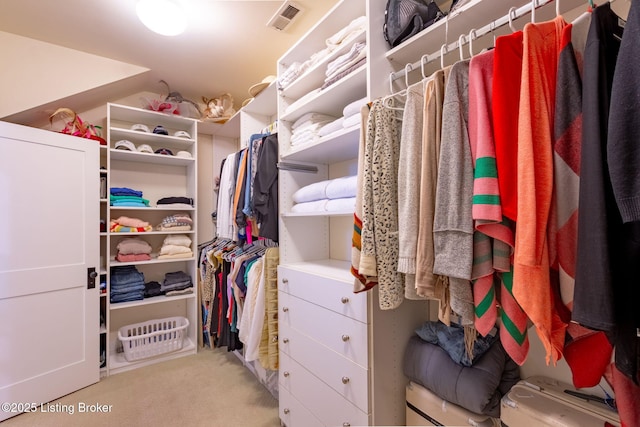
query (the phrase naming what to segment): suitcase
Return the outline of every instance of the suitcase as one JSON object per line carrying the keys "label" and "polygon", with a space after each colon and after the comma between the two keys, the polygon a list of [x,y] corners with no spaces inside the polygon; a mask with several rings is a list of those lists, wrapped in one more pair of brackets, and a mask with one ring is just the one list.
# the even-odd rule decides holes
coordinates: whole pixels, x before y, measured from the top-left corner
{"label": "suitcase", "polygon": [[[504,426],[509,427],[529,426],[578,427],[602,427],[607,422],[614,426],[620,426],[620,421],[617,412],[609,407],[603,402],[576,397],[565,392],[565,390],[576,391],[571,385],[550,378],[539,376],[533,376],[517,383],[501,400],[501,420]],[[585,392],[585,394],[594,396],[591,392]]]}
{"label": "suitcase", "polygon": [[499,419],[469,411],[459,406],[442,399],[432,392],[424,387],[411,381],[406,387],[406,426],[463,426],[486,427],[497,427],[501,425]]}

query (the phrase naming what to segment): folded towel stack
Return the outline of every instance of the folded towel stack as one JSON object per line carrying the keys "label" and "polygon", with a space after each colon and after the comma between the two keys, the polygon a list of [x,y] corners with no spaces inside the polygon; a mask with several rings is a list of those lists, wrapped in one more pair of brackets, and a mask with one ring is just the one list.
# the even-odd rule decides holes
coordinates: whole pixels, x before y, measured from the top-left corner
{"label": "folded towel stack", "polygon": [[335,120],[336,117],[320,113],[312,112],[304,115],[297,120],[292,126],[291,146],[310,143],[319,140],[318,130],[326,124]]}
{"label": "folded towel stack", "polygon": [[146,261],[151,259],[150,255],[152,248],[150,244],[141,238],[135,237],[129,237],[121,240],[116,247],[117,253],[115,257],[116,261],[123,262]]}
{"label": "folded towel stack", "polygon": [[360,125],[361,119],[360,110],[368,101],[366,97],[354,101],[346,105],[343,110],[343,116],[322,126],[318,132],[319,137],[322,137],[338,131]]}
{"label": "folded towel stack", "polygon": [[161,285],[161,290],[164,294],[168,296],[185,294],[193,292],[193,285],[191,277],[183,271],[176,271],[167,273]]}
{"label": "folded towel stack", "polygon": [[143,198],[143,191],[135,190],[125,187],[112,187],[110,190],[110,206],[133,207],[149,207],[149,200]]}
{"label": "folded towel stack", "polygon": [[309,70],[318,64],[338,48],[346,45],[351,42],[354,38],[363,33],[366,29],[366,23],[367,21],[365,16],[360,16],[341,29],[326,40],[326,46],[320,50],[312,54],[309,59],[301,62],[297,61],[293,62],[282,74],[278,80],[278,87],[281,91],[286,88]]}
{"label": "folded towel stack", "polygon": [[339,57],[328,64],[325,81],[321,88],[323,90],[335,83],[359,68],[366,63],[367,57],[366,42],[355,42],[349,52]]}
{"label": "folded towel stack", "polygon": [[346,212],[355,210],[355,200],[357,184],[357,176],[348,176],[314,183],[301,188],[294,193],[292,197],[295,204],[292,208],[292,212],[296,213],[327,212]]}
{"label": "folded towel stack", "polygon": [[192,240],[186,235],[170,235],[165,238],[157,259],[184,258],[191,258],[193,254],[191,247]]}

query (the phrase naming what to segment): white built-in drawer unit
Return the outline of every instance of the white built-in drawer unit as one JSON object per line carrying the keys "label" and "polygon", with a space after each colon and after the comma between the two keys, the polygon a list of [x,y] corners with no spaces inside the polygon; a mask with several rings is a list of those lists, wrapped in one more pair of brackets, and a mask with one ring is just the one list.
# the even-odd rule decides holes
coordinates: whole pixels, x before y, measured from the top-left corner
{"label": "white built-in drawer unit", "polygon": [[[369,414],[346,399],[339,393],[325,383],[288,355],[281,353],[279,362],[281,375],[280,389],[285,389],[300,402],[313,417],[318,419],[323,426],[360,426],[369,425]],[[305,418],[302,422],[290,425],[306,426],[310,423]],[[286,409],[282,400],[279,407]],[[315,357],[323,357],[323,354],[319,354]],[[295,409],[289,407],[290,413]],[[298,416],[293,414],[294,419]]]}
{"label": "white built-in drawer unit", "polygon": [[324,427],[322,423],[301,404],[296,398],[291,395],[287,389],[280,387],[279,390],[279,416],[284,426],[293,426],[298,425],[308,427]]}
{"label": "white built-in drawer unit", "polygon": [[[288,395],[280,394],[280,408],[288,411],[288,416],[295,418],[296,403],[301,403],[307,411],[325,425],[368,425],[370,413],[368,331],[366,306],[367,300],[366,295],[354,295],[351,283],[325,276],[311,273],[280,265],[278,274],[279,280],[279,332],[280,366],[279,374],[280,388],[285,390],[297,400],[290,405],[285,404]],[[291,426],[308,424],[292,422]]]}

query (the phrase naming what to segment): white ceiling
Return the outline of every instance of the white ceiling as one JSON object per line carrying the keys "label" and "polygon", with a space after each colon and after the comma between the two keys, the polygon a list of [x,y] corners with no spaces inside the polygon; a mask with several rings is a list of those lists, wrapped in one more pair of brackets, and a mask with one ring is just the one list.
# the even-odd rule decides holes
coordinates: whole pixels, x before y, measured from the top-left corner
{"label": "white ceiling", "polygon": [[175,0],[184,4],[188,11],[189,27],[185,33],[176,37],[161,36],[151,32],[137,18],[135,12],[136,0],[2,0],[0,8],[0,30],[152,69],[148,78],[137,83],[133,93],[147,91],[166,94],[166,88],[157,81],[163,79],[168,82],[172,91],[178,91],[186,98],[200,102],[202,97],[212,98],[228,92],[233,96],[236,108],[249,96],[248,88],[269,75],[276,75],[276,61],[321,18],[338,0],[294,0],[304,11],[283,31],[278,31],[265,25],[284,1],[210,0]]}

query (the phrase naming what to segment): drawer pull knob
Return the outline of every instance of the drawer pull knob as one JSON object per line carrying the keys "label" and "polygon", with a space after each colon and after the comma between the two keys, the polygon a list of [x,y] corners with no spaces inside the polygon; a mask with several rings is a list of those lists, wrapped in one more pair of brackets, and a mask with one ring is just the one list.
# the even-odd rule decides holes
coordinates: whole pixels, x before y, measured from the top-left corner
{"label": "drawer pull knob", "polygon": [[283,312],[288,312],[289,311],[288,307],[283,307]]}
{"label": "drawer pull knob", "polygon": [[290,375],[291,374],[287,371],[286,371],[283,373],[284,377],[289,377]]}
{"label": "drawer pull knob", "polygon": [[288,280],[287,278],[283,278],[282,281],[283,284],[288,284]]}
{"label": "drawer pull knob", "polygon": [[350,338],[349,335],[342,335],[341,339],[342,339],[343,342],[345,342],[349,341]]}
{"label": "drawer pull knob", "polygon": [[342,376],[342,383],[344,384],[348,384],[350,380],[349,377],[344,376],[343,378]]}
{"label": "drawer pull knob", "polygon": [[284,408],[283,412],[285,413],[283,414],[289,414],[290,412],[289,408]]}
{"label": "drawer pull knob", "polygon": [[289,343],[289,339],[288,338],[284,338],[283,341],[284,345],[285,344]]}
{"label": "drawer pull knob", "polygon": [[347,304],[349,302],[349,298],[347,297],[343,297],[342,296],[341,301],[343,304]]}
{"label": "drawer pull knob", "polygon": [[348,422],[344,422],[343,425],[343,427],[349,427],[352,425]]}

